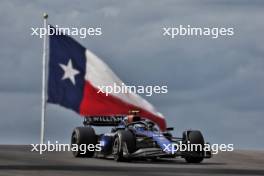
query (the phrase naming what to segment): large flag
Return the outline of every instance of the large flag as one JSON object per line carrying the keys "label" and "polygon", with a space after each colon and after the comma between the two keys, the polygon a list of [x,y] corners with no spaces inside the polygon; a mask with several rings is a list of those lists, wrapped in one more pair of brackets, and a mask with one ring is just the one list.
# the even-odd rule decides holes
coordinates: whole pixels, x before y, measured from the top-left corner
{"label": "large flag", "polygon": [[162,130],[165,130],[166,124],[164,117],[159,113],[155,109],[150,103],[135,93],[126,93],[110,94],[106,95],[106,93],[99,91],[99,87],[106,86],[113,86],[115,85],[124,86],[124,84],[118,77],[101,59],[67,35],[50,35],[49,39],[50,43],[48,87],[48,102],[61,105],[62,106],[73,110],[83,116],[104,116],[123,115],[127,115],[130,110],[139,110],[141,116],[152,121],[157,123]]}

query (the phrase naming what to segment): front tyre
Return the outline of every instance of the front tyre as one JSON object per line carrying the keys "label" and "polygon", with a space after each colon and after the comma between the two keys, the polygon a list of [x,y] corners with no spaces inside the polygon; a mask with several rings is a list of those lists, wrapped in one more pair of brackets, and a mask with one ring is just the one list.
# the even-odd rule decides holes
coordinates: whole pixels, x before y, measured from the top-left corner
{"label": "front tyre", "polygon": [[[95,146],[97,142],[97,138],[94,129],[91,127],[76,127],[73,131],[72,135],[71,140],[72,153],[74,157],[93,157],[94,153],[94,151],[90,151],[88,150],[84,151],[82,146],[83,146],[87,149],[88,145],[92,144]],[[83,145],[87,145],[85,146]],[[77,147],[79,148],[76,148]]]}
{"label": "front tyre", "polygon": [[[130,154],[133,153],[136,149],[136,141],[134,136],[132,132],[127,130],[121,130],[119,131],[118,131],[114,139],[112,151],[115,161],[128,161],[128,157],[127,159],[124,155],[125,152],[129,152],[126,154]],[[125,149],[126,151],[123,150]]]}
{"label": "front tyre", "polygon": [[187,163],[199,163],[203,161],[204,157],[203,146],[204,148],[204,139],[202,133],[199,131],[185,131],[183,135],[183,141],[186,145],[188,140],[189,142],[189,144],[199,144],[200,147],[198,149],[200,150],[194,151],[189,151],[187,152],[185,157],[184,157]]}

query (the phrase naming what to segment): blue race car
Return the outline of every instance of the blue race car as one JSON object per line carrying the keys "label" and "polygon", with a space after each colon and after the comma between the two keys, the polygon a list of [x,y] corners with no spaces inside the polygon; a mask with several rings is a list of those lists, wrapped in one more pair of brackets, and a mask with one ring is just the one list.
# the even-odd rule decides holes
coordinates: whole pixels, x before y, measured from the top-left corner
{"label": "blue race car", "polygon": [[[97,151],[93,150],[87,150],[84,154],[80,150],[71,151],[75,157],[102,157],[106,158],[111,157],[118,161],[130,161],[134,159],[143,159],[174,158],[178,156],[182,157],[189,163],[200,163],[205,158],[211,158],[211,150],[204,150],[204,146],[209,143],[205,143],[203,136],[200,131],[194,130],[185,130],[181,138],[173,137],[170,132],[174,128],[169,128],[164,132],[160,131],[156,124],[151,121],[147,120],[138,116],[134,116],[129,119],[119,116],[115,117],[86,117],[84,123],[85,127],[79,127],[75,128],[72,134],[71,143],[73,145],[81,146],[82,144],[91,145],[100,145],[100,150]],[[110,126],[114,126],[110,133],[106,133],[97,135],[92,127],[93,126]],[[196,146],[195,150],[183,150],[178,147],[191,145]]]}

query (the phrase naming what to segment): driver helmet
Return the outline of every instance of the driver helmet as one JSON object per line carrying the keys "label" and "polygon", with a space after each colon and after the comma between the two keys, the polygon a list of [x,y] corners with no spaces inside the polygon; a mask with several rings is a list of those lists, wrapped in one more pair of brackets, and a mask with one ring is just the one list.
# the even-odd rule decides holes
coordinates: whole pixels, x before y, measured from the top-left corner
{"label": "driver helmet", "polygon": [[146,126],[143,124],[135,124],[134,127],[135,128],[139,130],[146,130]]}

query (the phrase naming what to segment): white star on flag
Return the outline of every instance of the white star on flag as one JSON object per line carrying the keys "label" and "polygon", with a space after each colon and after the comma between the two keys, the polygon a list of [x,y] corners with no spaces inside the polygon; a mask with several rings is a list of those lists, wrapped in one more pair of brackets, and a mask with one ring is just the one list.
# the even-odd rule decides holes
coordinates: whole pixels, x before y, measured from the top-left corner
{"label": "white star on flag", "polygon": [[75,75],[79,74],[79,71],[73,68],[71,59],[70,58],[67,65],[61,64],[59,64],[60,66],[64,71],[64,76],[63,74],[62,80],[69,79],[70,79],[74,86],[75,84]]}

